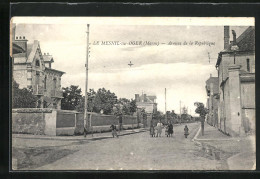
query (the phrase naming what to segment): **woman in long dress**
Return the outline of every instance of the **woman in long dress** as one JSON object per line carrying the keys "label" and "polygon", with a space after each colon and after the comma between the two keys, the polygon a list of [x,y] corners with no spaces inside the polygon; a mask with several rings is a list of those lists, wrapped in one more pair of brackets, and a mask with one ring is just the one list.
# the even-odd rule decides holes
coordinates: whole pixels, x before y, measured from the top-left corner
{"label": "woman in long dress", "polygon": [[162,130],[163,124],[162,125],[161,121],[158,122],[156,128],[157,126],[157,133],[156,137],[159,137],[157,136],[161,137]]}
{"label": "woman in long dress", "polygon": [[168,125],[168,133],[169,137],[172,137],[173,133],[173,126],[171,122],[171,120]]}
{"label": "woman in long dress", "polygon": [[151,137],[155,137],[155,129],[153,123],[151,123],[150,129],[150,133]]}

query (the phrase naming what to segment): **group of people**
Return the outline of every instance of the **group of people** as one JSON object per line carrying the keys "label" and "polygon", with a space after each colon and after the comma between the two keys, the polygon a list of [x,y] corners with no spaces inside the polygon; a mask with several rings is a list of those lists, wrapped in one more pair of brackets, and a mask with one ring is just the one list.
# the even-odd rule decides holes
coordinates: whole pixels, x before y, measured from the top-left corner
{"label": "group of people", "polygon": [[[158,125],[154,125],[151,121],[150,132],[151,137],[161,137],[163,127],[164,129],[165,127],[165,135],[168,137],[172,137],[174,132],[173,129],[173,125],[171,121],[167,121],[169,122],[165,125],[160,121],[156,124]],[[112,134],[113,138],[115,137],[119,137],[117,133],[116,125],[114,124],[113,123],[110,127],[112,130]],[[189,130],[187,126],[188,125],[185,125],[184,130],[184,135],[186,139],[189,134]],[[119,133],[122,129],[122,116],[119,116]]]}
{"label": "group of people", "polygon": [[[150,133],[151,137],[161,137],[163,127],[164,129],[165,127],[165,135],[168,137],[172,137],[174,132],[173,129],[173,125],[170,120],[166,125],[163,125],[161,121],[160,121],[156,124],[158,125],[154,125],[152,122],[150,128]],[[189,134],[189,130],[187,126],[188,125],[185,125],[184,132],[185,137],[186,139]]]}

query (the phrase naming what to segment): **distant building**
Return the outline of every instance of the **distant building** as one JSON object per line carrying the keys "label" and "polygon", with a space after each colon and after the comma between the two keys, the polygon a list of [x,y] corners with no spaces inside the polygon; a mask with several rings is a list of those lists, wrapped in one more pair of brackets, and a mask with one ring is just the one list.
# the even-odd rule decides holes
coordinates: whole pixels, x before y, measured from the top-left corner
{"label": "distant building", "polygon": [[226,133],[233,135],[242,135],[246,132],[255,132],[255,27],[249,27],[236,39],[236,32],[232,30],[233,40],[229,44],[229,26],[224,26],[224,50],[219,53],[217,62],[216,67],[218,71],[219,85],[219,90],[220,96],[219,100],[218,113],[219,128]]}
{"label": "distant building", "polygon": [[40,46],[40,42],[36,40],[31,44],[27,43],[28,40],[23,36],[15,37],[15,31],[16,27],[13,23],[12,32],[12,48],[13,72],[13,76],[14,80],[18,83],[20,88],[30,88],[33,90],[33,94],[37,96],[39,100],[36,107],[43,108],[55,108],[60,109],[61,105],[61,100],[63,96],[61,89],[61,76],[65,73],[58,70],[52,69],[51,65],[54,61],[52,56],[47,53],[42,54]]}
{"label": "distant building", "polygon": [[210,125],[218,127],[218,112],[219,94],[219,81],[218,77],[212,77],[211,73],[210,75],[210,77],[206,82],[206,90],[208,98],[207,99],[207,107],[209,111],[207,118],[207,121]]}
{"label": "distant building", "polygon": [[143,94],[139,96],[139,94],[135,94],[135,97],[137,108],[144,108],[147,114],[148,113],[152,114],[152,113],[157,111],[157,109],[156,96],[148,96],[145,94]]}
{"label": "distant building", "polygon": [[135,94],[135,98],[137,109],[137,115],[140,116],[141,116],[140,114],[142,109],[145,109],[145,111],[147,114],[147,119],[144,121],[143,119],[141,120],[144,125],[144,126],[149,127],[151,123],[152,117],[152,113],[157,112],[157,109],[156,96],[147,96],[146,94],[138,95],[140,94]]}

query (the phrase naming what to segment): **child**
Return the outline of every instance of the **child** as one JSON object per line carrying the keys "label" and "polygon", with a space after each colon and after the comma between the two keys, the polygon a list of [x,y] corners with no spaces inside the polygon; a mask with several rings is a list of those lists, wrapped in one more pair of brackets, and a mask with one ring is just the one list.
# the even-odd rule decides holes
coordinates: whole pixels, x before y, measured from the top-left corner
{"label": "child", "polygon": [[165,134],[168,138],[169,134],[169,125],[167,123],[165,131]]}
{"label": "child", "polygon": [[113,123],[110,127],[112,130],[112,135],[114,139],[114,136],[118,137],[116,129],[116,125],[113,125]]}
{"label": "child", "polygon": [[189,130],[187,126],[188,125],[185,125],[184,132],[185,137],[186,139],[189,134]]}

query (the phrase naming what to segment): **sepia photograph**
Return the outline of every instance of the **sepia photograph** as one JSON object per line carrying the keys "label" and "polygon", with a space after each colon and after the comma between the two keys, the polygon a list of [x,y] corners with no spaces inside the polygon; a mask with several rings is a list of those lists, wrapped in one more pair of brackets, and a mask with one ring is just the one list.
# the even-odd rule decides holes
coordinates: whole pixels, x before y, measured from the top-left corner
{"label": "sepia photograph", "polygon": [[39,171],[136,170],[256,170],[255,104],[255,17],[109,17],[34,17],[12,17],[10,24],[10,53],[12,80],[10,142],[11,148],[10,157],[11,171]]}

